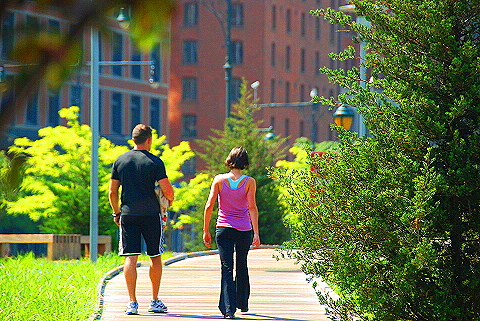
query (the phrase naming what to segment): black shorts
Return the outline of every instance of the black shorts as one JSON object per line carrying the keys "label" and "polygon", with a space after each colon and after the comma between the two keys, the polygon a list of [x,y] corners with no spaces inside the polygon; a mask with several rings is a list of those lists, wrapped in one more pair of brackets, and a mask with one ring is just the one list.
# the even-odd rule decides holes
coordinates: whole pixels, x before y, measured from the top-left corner
{"label": "black shorts", "polygon": [[159,256],[164,253],[164,234],[161,220],[160,215],[121,215],[120,220],[120,231],[119,254],[123,256],[134,255],[138,255],[142,253],[141,244],[142,236],[145,241],[147,250],[147,255],[151,257]]}

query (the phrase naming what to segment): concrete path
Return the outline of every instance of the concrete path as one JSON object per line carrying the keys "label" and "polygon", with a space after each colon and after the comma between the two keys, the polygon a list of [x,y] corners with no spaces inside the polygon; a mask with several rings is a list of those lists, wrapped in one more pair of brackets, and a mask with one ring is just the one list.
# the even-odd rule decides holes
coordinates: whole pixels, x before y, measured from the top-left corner
{"label": "concrete path", "polygon": [[[137,296],[139,303],[139,316],[128,316],[124,314],[125,307],[128,302],[127,292],[123,274],[118,275],[108,282],[105,289],[104,302],[104,307],[101,320],[131,321],[140,320],[154,320],[189,321],[224,319],[218,309],[218,302],[220,283],[220,265],[219,258],[216,254],[189,258],[164,266],[160,294],[161,298],[168,307],[169,312],[165,314],[155,314],[147,312],[150,300],[150,282],[148,278],[148,264],[144,264],[138,268]],[[273,256],[280,256],[275,249],[258,249],[249,252],[249,271],[251,282],[251,296],[249,302],[250,311],[246,313],[236,312],[236,318],[247,320],[327,321],[324,310],[320,305],[312,285],[306,282],[306,277],[292,260],[282,259],[278,260]]]}

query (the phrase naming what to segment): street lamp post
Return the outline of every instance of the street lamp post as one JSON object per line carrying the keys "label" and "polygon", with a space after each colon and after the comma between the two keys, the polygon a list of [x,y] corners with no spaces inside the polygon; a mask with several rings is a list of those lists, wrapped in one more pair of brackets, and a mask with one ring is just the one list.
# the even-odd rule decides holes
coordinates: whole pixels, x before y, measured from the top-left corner
{"label": "street lamp post", "polygon": [[[367,75],[367,69],[363,62],[365,60],[366,52],[365,48],[366,44],[365,40],[360,40],[360,62],[359,66],[360,76],[364,80],[360,79],[360,86],[366,89]],[[359,137],[367,136],[367,129],[365,125],[363,116],[359,114],[359,127],[358,131]],[[351,13],[356,14],[355,9],[355,5],[349,4],[351,5],[344,5],[339,7],[339,10],[346,13]],[[356,16],[356,23],[366,26],[370,26],[370,22],[363,16]]]}
{"label": "street lamp post", "polygon": [[91,139],[91,155],[90,178],[90,259],[93,263],[97,260],[98,252],[98,158],[99,136],[99,37],[97,27],[91,27],[91,57],[90,76],[91,80],[90,87],[90,117]]}
{"label": "street lamp post", "polygon": [[231,110],[231,106],[232,96],[231,98],[232,91],[231,87],[232,79],[232,72],[233,66],[231,62],[232,54],[231,34],[232,18],[232,5],[231,0],[226,0],[227,4],[227,17],[226,40],[225,38],[226,44],[226,61],[223,67],[225,71],[226,89],[226,99],[225,103],[226,113],[226,118],[230,117]]}
{"label": "street lamp post", "polygon": [[[312,109],[311,122],[312,120],[311,127],[311,141],[312,147],[313,147],[316,141],[318,133],[318,126],[316,118],[316,114],[318,110],[318,102],[314,101],[312,104]],[[316,88],[312,88],[310,92],[310,96],[313,100],[317,95],[318,97],[318,92]]]}

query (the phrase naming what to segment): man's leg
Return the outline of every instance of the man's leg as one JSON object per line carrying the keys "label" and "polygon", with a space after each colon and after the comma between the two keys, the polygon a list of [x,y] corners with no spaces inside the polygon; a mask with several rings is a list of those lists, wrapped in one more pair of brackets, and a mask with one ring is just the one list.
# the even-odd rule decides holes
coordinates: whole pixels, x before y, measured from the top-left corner
{"label": "man's leg", "polygon": [[125,261],[124,268],[124,272],[127,288],[129,296],[131,301],[137,302],[136,295],[136,291],[137,269],[137,265],[138,255],[129,255],[131,256],[126,256]]}
{"label": "man's leg", "polygon": [[151,282],[152,288],[152,300],[157,300],[158,298],[159,290],[161,281],[162,273],[162,262],[161,255],[153,257],[150,257],[150,267],[149,274]]}

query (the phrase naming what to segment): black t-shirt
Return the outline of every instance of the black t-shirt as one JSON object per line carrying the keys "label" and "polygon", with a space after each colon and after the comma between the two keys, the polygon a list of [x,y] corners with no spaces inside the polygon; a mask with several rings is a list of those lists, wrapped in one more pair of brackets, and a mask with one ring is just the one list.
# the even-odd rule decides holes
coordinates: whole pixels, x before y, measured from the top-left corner
{"label": "black t-shirt", "polygon": [[146,150],[131,150],[118,157],[113,165],[111,179],[119,180],[122,187],[121,198],[121,210],[123,215],[156,215],[160,212],[159,203],[154,192],[155,182],[167,177],[163,161]]}

